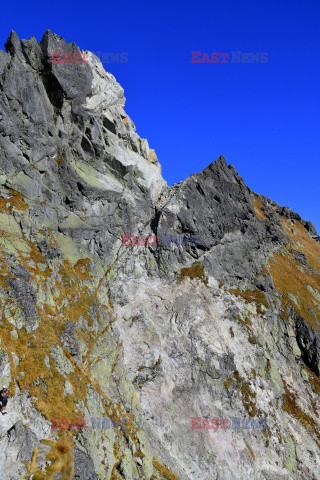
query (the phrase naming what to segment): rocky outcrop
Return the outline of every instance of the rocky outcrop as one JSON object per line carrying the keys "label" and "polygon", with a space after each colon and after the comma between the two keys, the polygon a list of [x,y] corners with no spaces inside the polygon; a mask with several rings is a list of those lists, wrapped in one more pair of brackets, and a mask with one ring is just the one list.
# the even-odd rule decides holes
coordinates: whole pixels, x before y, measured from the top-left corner
{"label": "rocky outcrop", "polygon": [[[91,52],[80,52],[77,46],[48,31],[39,44],[35,38],[21,40],[12,32],[0,57],[0,379],[11,388],[7,415],[0,418],[0,466],[10,479],[197,480],[228,480],[232,478],[259,480],[313,480],[320,477],[319,391],[320,248],[316,228],[291,210],[251,191],[233,167],[222,156],[202,171],[171,187],[166,186],[156,154],[140,136],[125,110],[124,90]],[[52,63],[52,53],[61,51],[67,59],[78,58],[74,63]]]}

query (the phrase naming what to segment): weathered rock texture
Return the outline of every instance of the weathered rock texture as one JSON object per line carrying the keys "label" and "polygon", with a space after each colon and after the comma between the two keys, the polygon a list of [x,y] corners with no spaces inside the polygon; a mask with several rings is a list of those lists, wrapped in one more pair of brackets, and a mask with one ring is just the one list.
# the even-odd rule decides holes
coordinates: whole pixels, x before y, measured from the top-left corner
{"label": "weathered rock texture", "polygon": [[[222,156],[201,172],[170,188],[165,184],[155,152],[137,134],[134,124],[124,111],[123,89],[90,52],[86,62],[52,64],[51,51],[80,54],[78,47],[47,31],[39,44],[35,39],[21,40],[12,32],[0,57],[0,380],[11,388],[8,415],[0,417],[0,469],[6,479],[99,480],[119,479],[176,480],[315,480],[320,478],[319,394],[320,390],[320,243],[315,228],[292,211],[250,191],[233,166],[228,166]],[[121,234],[197,237],[197,245],[167,246],[122,246]],[[241,417],[245,427],[248,419],[261,419],[260,428],[192,429],[192,418],[208,427],[204,419]]]}

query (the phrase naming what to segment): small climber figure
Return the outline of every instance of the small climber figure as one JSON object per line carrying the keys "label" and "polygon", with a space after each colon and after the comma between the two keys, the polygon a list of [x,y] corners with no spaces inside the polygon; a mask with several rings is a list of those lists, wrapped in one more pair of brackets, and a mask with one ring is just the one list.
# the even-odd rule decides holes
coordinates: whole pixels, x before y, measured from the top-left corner
{"label": "small climber figure", "polygon": [[2,415],[3,415],[7,414],[6,409],[7,404],[8,400],[9,389],[7,389],[5,384],[0,392],[0,399],[2,406],[1,411]]}

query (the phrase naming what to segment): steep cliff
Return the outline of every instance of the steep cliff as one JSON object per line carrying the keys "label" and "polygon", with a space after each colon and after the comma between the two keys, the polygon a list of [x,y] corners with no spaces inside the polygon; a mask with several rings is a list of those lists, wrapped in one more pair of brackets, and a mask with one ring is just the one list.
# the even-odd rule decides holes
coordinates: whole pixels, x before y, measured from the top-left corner
{"label": "steep cliff", "polygon": [[[315,480],[320,478],[319,381],[320,365],[320,238],[312,224],[290,210],[250,190],[232,165],[228,166],[223,157],[179,184],[169,187],[163,179],[156,154],[138,134],[132,121],[124,111],[124,90],[94,55],[48,31],[39,44],[35,38],[21,41],[13,31],[0,55],[0,382],[11,387],[7,415],[0,416],[0,466],[5,479],[98,480],[102,479],[231,480]],[[51,53],[59,51],[74,63],[53,63]]]}

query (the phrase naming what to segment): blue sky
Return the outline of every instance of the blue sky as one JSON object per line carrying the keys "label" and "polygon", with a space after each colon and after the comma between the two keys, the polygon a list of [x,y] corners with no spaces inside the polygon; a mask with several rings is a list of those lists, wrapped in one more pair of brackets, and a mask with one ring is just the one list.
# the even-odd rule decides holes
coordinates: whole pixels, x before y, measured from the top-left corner
{"label": "blue sky", "polygon": [[[21,38],[36,37],[39,42],[47,28],[70,41],[75,41],[81,49],[109,53],[127,53],[127,63],[104,63],[105,69],[113,73],[125,90],[127,112],[135,123],[140,136],[147,138],[151,147],[155,149],[162,166],[164,178],[171,184],[184,179],[194,172],[200,171],[222,154],[228,163],[232,163],[251,189],[297,211],[304,219],[312,221],[320,232],[319,191],[320,164],[319,159],[320,107],[319,90],[320,0],[304,2],[292,0],[248,1],[199,1],[179,0],[120,1],[71,2],[67,0],[49,3],[31,0],[27,2],[18,0],[12,3],[7,2],[1,6],[1,49],[13,28]],[[228,53],[228,63],[191,63],[191,51]],[[268,53],[268,63],[231,63],[231,54],[234,50],[244,53]]]}

